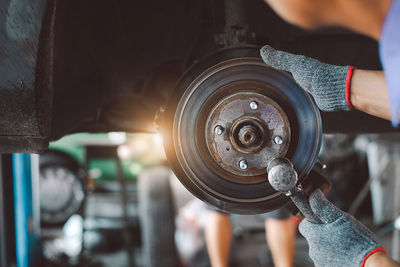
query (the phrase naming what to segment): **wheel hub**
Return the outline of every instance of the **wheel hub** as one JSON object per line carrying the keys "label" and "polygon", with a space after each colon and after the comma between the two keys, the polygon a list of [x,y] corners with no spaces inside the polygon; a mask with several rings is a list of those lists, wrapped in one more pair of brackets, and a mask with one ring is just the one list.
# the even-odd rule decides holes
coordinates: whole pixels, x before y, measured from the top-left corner
{"label": "wheel hub", "polygon": [[[248,125],[245,125],[240,128],[238,135],[235,134],[235,139],[238,138],[240,142],[238,145],[241,147],[248,148],[255,147],[257,148],[260,144],[260,140],[261,142],[264,138],[264,132],[262,128],[260,127],[252,127],[250,122]],[[232,134],[231,137],[232,139]]]}
{"label": "wheel hub", "polygon": [[[208,149],[213,158],[221,168],[233,174],[243,176],[255,176],[265,174],[268,162],[273,158],[285,155],[288,149],[290,142],[290,126],[289,121],[285,113],[279,105],[269,97],[253,92],[239,92],[227,96],[214,106],[208,117],[206,131]],[[283,142],[274,142],[274,137],[279,137]],[[241,166],[240,162],[246,163],[246,167]]]}

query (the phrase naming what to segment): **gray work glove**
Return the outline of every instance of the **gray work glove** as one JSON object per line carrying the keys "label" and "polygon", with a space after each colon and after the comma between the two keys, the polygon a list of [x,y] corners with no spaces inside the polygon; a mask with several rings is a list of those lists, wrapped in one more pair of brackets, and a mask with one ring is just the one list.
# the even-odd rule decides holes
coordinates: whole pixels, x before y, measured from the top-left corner
{"label": "gray work glove", "polygon": [[306,218],[300,223],[299,228],[300,232],[306,239],[309,245],[309,254],[316,267],[360,267],[363,261],[369,253],[377,249],[382,249],[377,242],[372,232],[364,226],[352,216],[342,211],[326,199],[321,190],[316,190],[310,197],[309,202],[312,210],[323,223],[322,224],[312,223]]}
{"label": "gray work glove", "polygon": [[319,108],[324,111],[330,111],[351,110],[346,100],[346,83],[348,71],[351,66],[338,66],[327,64],[311,58],[302,55],[298,55],[276,50],[267,44],[260,51],[262,57],[265,63],[273,68],[291,73],[298,84],[312,95]]}

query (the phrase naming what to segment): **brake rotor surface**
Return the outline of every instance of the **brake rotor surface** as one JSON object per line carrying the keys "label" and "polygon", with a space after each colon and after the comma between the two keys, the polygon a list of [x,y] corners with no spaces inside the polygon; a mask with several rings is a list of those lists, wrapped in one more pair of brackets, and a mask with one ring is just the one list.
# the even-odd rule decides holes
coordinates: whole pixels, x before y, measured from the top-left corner
{"label": "brake rotor surface", "polygon": [[299,175],[299,181],[302,182],[313,166],[319,151],[321,140],[321,124],[319,112],[311,97],[288,75],[268,67],[258,58],[247,56],[255,54],[255,50],[244,50],[246,56],[229,59],[229,51],[207,59],[194,66],[182,79],[174,96],[168,106],[166,116],[170,123],[164,129],[167,156],[177,177],[196,196],[221,210],[232,213],[252,214],[270,211],[288,203],[288,198],[275,191],[268,182],[266,169],[270,159],[277,157],[286,157],[290,159]]}

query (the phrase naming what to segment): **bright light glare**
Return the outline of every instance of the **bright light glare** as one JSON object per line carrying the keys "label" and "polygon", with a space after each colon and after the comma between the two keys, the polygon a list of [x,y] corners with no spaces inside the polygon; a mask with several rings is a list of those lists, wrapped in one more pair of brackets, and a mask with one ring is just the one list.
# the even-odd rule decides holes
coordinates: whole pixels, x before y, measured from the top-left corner
{"label": "bright light glare", "polygon": [[64,253],[71,257],[77,256],[81,251],[82,247],[82,234],[83,220],[81,216],[76,214],[70,217],[70,218],[65,224],[63,228],[64,237],[60,241],[64,250]]}
{"label": "bright light glare", "polygon": [[109,132],[108,134],[108,138],[111,143],[117,145],[126,143],[127,137],[125,132]]}
{"label": "bright light glare", "polygon": [[153,134],[153,141],[156,146],[162,146],[163,144],[163,139],[161,134],[157,133],[158,134]]}
{"label": "bright light glare", "polygon": [[134,140],[132,147],[133,150],[140,153],[141,152],[145,151],[149,149],[149,146],[147,142],[143,139],[138,138]]}
{"label": "bright light glare", "polygon": [[117,150],[118,155],[120,159],[129,159],[131,155],[131,150],[129,146],[125,145],[120,145]]}
{"label": "bright light glare", "polygon": [[[142,163],[149,164],[157,164],[165,160],[165,156],[163,146],[163,139],[161,134],[149,134],[139,133],[137,134],[128,135],[128,141],[123,145],[129,147],[130,151],[129,158],[138,160]],[[128,156],[128,151],[121,151],[120,157]],[[123,150],[127,150],[125,147]]]}
{"label": "bright light glare", "polygon": [[400,215],[395,221],[395,223],[394,224],[396,229],[399,230],[400,230]]}
{"label": "bright light glare", "polygon": [[139,175],[142,170],[142,166],[138,163],[135,162],[131,164],[129,169],[132,174],[135,175]]}

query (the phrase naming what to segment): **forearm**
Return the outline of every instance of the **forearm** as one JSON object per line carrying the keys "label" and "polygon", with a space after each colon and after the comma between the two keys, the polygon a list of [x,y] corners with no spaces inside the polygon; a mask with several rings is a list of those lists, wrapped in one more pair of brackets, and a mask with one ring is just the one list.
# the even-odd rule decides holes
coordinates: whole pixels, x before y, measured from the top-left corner
{"label": "forearm", "polygon": [[394,261],[384,253],[382,252],[377,252],[370,256],[365,263],[365,267],[399,267],[400,265]]}
{"label": "forearm", "polygon": [[340,111],[345,111],[353,108],[375,116],[389,120],[391,116],[388,92],[383,71],[374,71],[354,69],[347,66],[340,66],[327,64],[312,58],[308,58],[304,56],[291,54],[283,51],[276,50],[266,44],[261,50],[261,55],[265,63],[273,68],[291,73],[293,77],[300,86],[314,97],[314,99],[320,110],[327,112]]}
{"label": "forearm", "polygon": [[390,107],[388,91],[386,85],[385,79],[383,71],[378,71],[362,70],[356,69],[353,73],[351,82],[350,97],[350,101],[353,107],[353,108],[378,117],[390,120]]}

